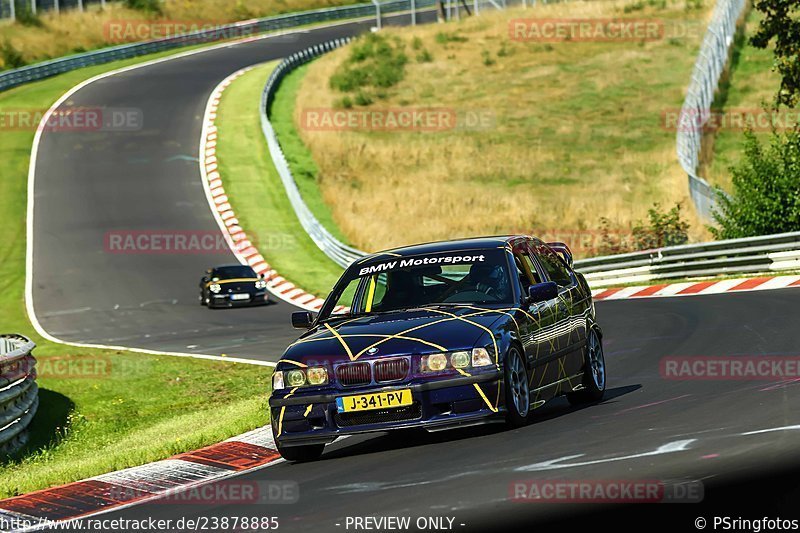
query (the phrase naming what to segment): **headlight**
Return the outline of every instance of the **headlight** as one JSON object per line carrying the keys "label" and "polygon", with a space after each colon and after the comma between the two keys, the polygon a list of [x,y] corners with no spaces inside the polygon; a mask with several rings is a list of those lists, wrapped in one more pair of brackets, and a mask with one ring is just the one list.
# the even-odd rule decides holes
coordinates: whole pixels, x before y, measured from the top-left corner
{"label": "headlight", "polygon": [[209,285],[209,290],[214,293],[219,293],[221,290],[221,285],[216,283],[212,283],[214,284]]}
{"label": "headlight", "polygon": [[265,280],[259,280],[255,282],[255,288],[258,289],[265,289],[267,286],[267,281]]}
{"label": "headlight", "polygon": [[451,365],[455,368],[459,369],[468,367],[470,364],[470,356],[469,352],[463,351],[454,352],[450,355],[450,359]]}
{"label": "headlight", "polygon": [[283,371],[274,371],[272,378],[272,384],[273,390],[280,390],[284,388],[284,378]]}
{"label": "headlight", "polygon": [[328,381],[328,375],[327,370],[323,367],[309,367],[306,372],[307,377],[309,385],[325,385]]}
{"label": "headlight", "polygon": [[447,366],[447,359],[446,355],[442,353],[440,353],[421,357],[422,372],[435,372],[444,370]]}
{"label": "headlight", "polygon": [[472,351],[472,367],[478,367],[492,365],[493,363],[492,359],[487,349],[483,348],[474,348]]}
{"label": "headlight", "polygon": [[291,370],[286,373],[286,383],[291,387],[298,387],[304,385],[306,382],[306,377],[305,373],[301,370],[294,369],[296,370]]}

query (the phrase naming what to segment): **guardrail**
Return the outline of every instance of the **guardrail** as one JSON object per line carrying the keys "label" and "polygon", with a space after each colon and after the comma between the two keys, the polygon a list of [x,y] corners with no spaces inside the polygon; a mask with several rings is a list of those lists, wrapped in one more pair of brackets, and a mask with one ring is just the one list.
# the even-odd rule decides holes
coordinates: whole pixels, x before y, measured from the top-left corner
{"label": "guardrail", "polygon": [[710,110],[719,81],[728,61],[730,48],[733,42],[736,31],[736,23],[744,9],[746,0],[718,0],[694,67],[686,97],[681,110],[676,139],[678,160],[687,174],[690,196],[699,214],[710,221],[717,204],[716,190],[697,174],[701,149],[703,129],[710,115]]}
{"label": "guardrail", "polygon": [[27,439],[27,428],[38,407],[38,388],[36,382],[35,359],[31,353],[35,345],[31,340],[21,335],[13,334],[2,334],[0,338],[0,453],[11,453],[23,445]]}
{"label": "guardrail", "polygon": [[[0,72],[0,91],[79,68],[96,65],[191,45],[228,39],[234,36],[242,36],[298,27],[314,23],[376,16],[376,6],[370,2],[355,5],[320,9],[275,16],[249,21],[220,26],[212,29],[193,32],[177,36],[131,44],[121,45],[59,58],[12,70]],[[380,14],[385,14],[409,10],[412,5],[412,0],[394,0],[380,4]],[[417,8],[433,5],[435,0],[421,0],[414,2]]]}
{"label": "guardrail", "polygon": [[[296,53],[282,60],[269,77],[262,92],[261,109],[261,118],[262,130],[274,165],[279,174],[293,209],[305,231],[319,248],[332,260],[344,268],[365,253],[338,240],[319,222],[303,200],[274,130],[269,120],[270,108],[281,80],[292,70],[323,54],[348,43],[351,39],[337,39]],[[418,0],[417,6],[424,3]]]}
{"label": "guardrail", "polygon": [[791,270],[800,271],[800,231],[781,234],[666,247],[652,250],[580,260],[575,262],[575,268],[584,274],[590,285],[594,288],[615,284],[624,284],[666,279],[787,271]]}

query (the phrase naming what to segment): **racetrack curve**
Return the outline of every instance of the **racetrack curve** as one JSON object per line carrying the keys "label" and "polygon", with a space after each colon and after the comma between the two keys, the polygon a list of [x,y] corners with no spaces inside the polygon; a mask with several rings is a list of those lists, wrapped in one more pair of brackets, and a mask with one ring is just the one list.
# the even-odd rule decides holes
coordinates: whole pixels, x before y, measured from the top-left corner
{"label": "racetrack curve", "polygon": [[[665,356],[800,355],[795,333],[800,330],[800,290],[788,289],[752,293],[598,302],[598,319],[604,330],[609,379],[605,402],[576,409],[559,399],[538,410],[533,425],[510,431],[498,425],[433,434],[408,432],[370,437],[353,437],[332,444],[319,462],[294,465],[283,462],[241,476],[245,480],[287,480],[299,483],[298,503],[258,507],[243,505],[183,505],[154,502],[106,514],[105,518],[168,518],[206,516],[278,516],[283,531],[343,531],[345,516],[454,515],[456,530],[509,530],[528,521],[585,520],[585,513],[599,510],[589,505],[514,503],[508,500],[510,483],[530,479],[702,479],[706,488],[705,504],[615,507],[609,517],[626,520],[611,526],[625,531],[644,515],[662,524],[694,530],[693,518],[708,512],[708,505],[748,519],[788,511],[800,495],[796,476],[781,477],[779,486],[764,481],[774,472],[794,473],[800,464],[800,415],[797,411],[800,389],[796,380],[778,384],[755,381],[674,381],[661,378],[658,363]],[[109,254],[104,250],[107,231],[218,231],[203,191],[196,160],[203,112],[212,88],[229,74],[247,66],[283,56],[310,45],[368,29],[369,21],[233,45],[120,73],[88,85],[71,96],[70,105],[140,108],[146,127],[134,133],[50,132],[43,134],[36,162],[34,221],[33,305],[42,327],[53,336],[72,342],[110,344],[169,351],[228,354],[273,361],[296,335],[288,326],[289,305],[211,312],[197,305],[196,282],[208,264],[236,261],[232,255]],[[578,522],[587,529],[598,524]]]}
{"label": "racetrack curve", "polygon": [[[212,312],[198,305],[198,283],[205,269],[216,264],[238,263],[232,252],[219,246],[207,253],[120,253],[109,240],[111,235],[137,235],[144,231],[170,235],[222,235],[206,200],[197,160],[204,111],[211,92],[222,79],[244,67],[286,56],[319,43],[368,31],[375,21],[369,20],[295,32],[234,44],[114,74],[82,87],[68,98],[58,109],[135,109],[143,119],[143,129],[130,131],[44,131],[39,143],[34,172],[32,239],[32,308],[41,327],[54,338],[70,342],[120,346],[174,352],[229,355],[276,362],[286,345],[298,337],[289,324],[293,306],[282,301],[270,306]],[[408,24],[407,15],[384,16],[384,24]],[[419,13],[420,20],[431,20],[432,12]]]}
{"label": "racetrack curve", "polygon": [[[659,362],[667,356],[723,356],[746,355],[800,356],[796,333],[800,328],[800,290],[787,289],[749,293],[597,303],[598,320],[606,332],[604,341],[609,378],[606,399],[598,404],[573,409],[561,398],[536,411],[534,424],[511,431],[497,425],[431,434],[409,432],[343,439],[330,446],[319,462],[301,464],[278,463],[240,478],[244,480],[294,481],[299,484],[299,502],[289,505],[181,505],[158,501],[103,515],[107,518],[129,519],[228,516],[278,516],[282,531],[345,531],[346,516],[412,516],[442,515],[455,517],[455,530],[530,531],[529,523],[568,522],[576,526],[642,530],[654,522],[681,531],[695,530],[694,519],[714,512],[754,519],[782,514],[786,518],[798,518],[800,447],[800,384],[796,379],[779,383],[759,381],[677,381],[662,379]],[[609,480],[702,480],[705,487],[704,503],[658,504],[603,507],[586,504],[509,502],[509,485],[516,481],[534,479]],[[605,513],[608,523],[585,513]]]}

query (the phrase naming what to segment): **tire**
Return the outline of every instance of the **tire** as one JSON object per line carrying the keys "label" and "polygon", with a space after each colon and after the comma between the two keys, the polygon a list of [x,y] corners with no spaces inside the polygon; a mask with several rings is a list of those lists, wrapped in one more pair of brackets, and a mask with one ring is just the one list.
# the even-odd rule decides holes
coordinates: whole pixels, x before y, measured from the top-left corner
{"label": "tire", "polygon": [[507,354],[504,366],[504,373],[505,379],[504,392],[506,411],[506,424],[511,427],[520,427],[527,424],[530,411],[530,394],[527,370],[524,362],[517,348],[512,346]]}
{"label": "tire", "polygon": [[277,450],[282,458],[290,462],[298,462],[296,463],[315,461],[322,455],[324,448],[324,444],[305,445],[285,447],[280,445],[276,430],[276,426],[272,423],[272,432],[273,440],[276,444]]}
{"label": "tire", "polygon": [[584,389],[567,394],[567,398],[571,405],[575,405],[599,401],[603,398],[606,387],[606,377],[605,364],[601,338],[596,328],[590,327],[587,339],[587,343],[584,355],[584,369],[582,381]]}

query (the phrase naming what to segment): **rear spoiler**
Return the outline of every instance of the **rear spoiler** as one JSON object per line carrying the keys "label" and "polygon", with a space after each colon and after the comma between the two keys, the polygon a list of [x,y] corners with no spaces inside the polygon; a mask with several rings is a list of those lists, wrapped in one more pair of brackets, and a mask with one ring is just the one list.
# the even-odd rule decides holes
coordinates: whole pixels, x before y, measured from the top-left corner
{"label": "rear spoiler", "polygon": [[565,243],[561,242],[550,242],[546,245],[560,255],[567,265],[571,268],[573,267],[573,255],[570,249]]}

